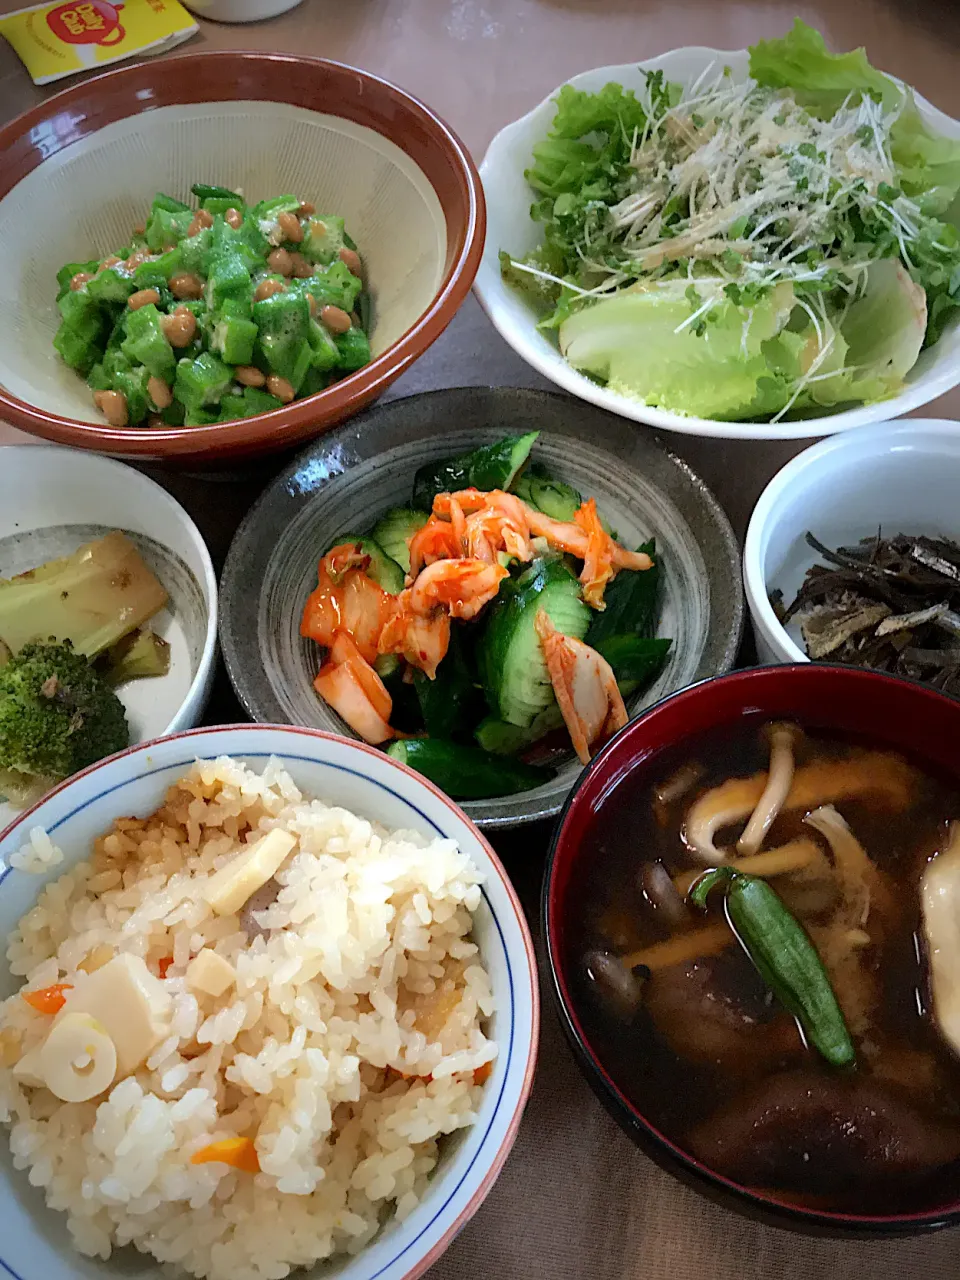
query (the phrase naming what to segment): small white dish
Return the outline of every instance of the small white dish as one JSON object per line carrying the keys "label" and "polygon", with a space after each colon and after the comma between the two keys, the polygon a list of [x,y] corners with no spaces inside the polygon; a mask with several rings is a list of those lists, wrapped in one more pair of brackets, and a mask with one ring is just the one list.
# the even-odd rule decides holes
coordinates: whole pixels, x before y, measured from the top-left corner
{"label": "small white dish", "polygon": [[[199,722],[211,688],[216,655],[217,583],[209,553],[194,522],[180,505],[154,481],[120,462],[88,453],[40,445],[0,446],[0,576],[8,577],[36,567],[116,528],[128,533],[168,593],[171,602],[148,624],[171,644],[170,670],[165,676],[128,682],[116,690],[126,709],[132,744],[193,727]],[[0,825],[17,812],[0,801]]]}
{"label": "small white dish", "polygon": [[245,23],[261,21],[281,14],[297,6],[302,0],[187,0],[186,7],[199,17],[209,20],[226,23]]}
{"label": "small white dish", "polygon": [[[483,900],[475,916],[474,936],[490,976],[497,1008],[490,1025],[500,1049],[475,1124],[447,1141],[426,1196],[403,1222],[390,1222],[358,1256],[295,1273],[305,1280],[414,1280],[432,1264],[482,1203],[510,1152],[532,1082],[538,1046],[539,1004],[536,963],[529,928],[512,885],[491,847],[464,813],[423,777],[368,746],[314,730],[264,725],[238,725],[207,728],[133,748],[96,765],[58,787],[0,835],[0,933],[5,939],[16,922],[34,903],[46,879],[6,867],[9,856],[27,841],[31,828],[42,826],[65,853],[65,861],[45,877],[52,880],[89,855],[92,840],[122,815],[148,815],[160,805],[167,790],[197,759],[231,755],[261,769],[271,755],[278,756],[304,792],[330,799],[374,821],[455,840],[484,873]],[[42,1194],[13,1168],[5,1131],[0,1137],[0,1273],[24,1280],[186,1280],[186,1273],[162,1267],[130,1249],[119,1250],[107,1261],[84,1257],[73,1250],[61,1215],[46,1207]],[[5,960],[0,963],[0,999],[8,996],[21,984],[8,973]]]}
{"label": "small white dish", "polygon": [[808,661],[797,624],[782,626],[769,602],[769,594],[779,588],[787,605],[793,599],[809,568],[822,560],[804,539],[808,530],[829,547],[852,544],[877,532],[938,535],[960,540],[960,511],[956,488],[960,467],[960,423],[946,420],[914,419],[882,423],[823,440],[799,454],[772,479],[759,499],[749,523],[743,557],[744,586],[761,662],[788,663]]}
{"label": "small white dish", "polygon": [[[923,352],[898,396],[819,417],[777,422],[730,422],[686,416],[646,405],[601,387],[565,362],[554,339],[538,330],[534,313],[521,296],[501,279],[498,255],[501,249],[520,259],[540,244],[543,227],[530,219],[529,208],[536,195],[524,179],[524,170],[530,166],[534,144],[545,139],[552,125],[558,88],[526,115],[502,129],[491,142],[480,168],[487,204],[487,232],[483,258],[474,286],[478,299],[502,337],[531,366],[564,390],[621,416],[665,430],[701,436],[750,439],[792,439],[832,433],[899,416],[933,400],[960,383],[960,322],[953,320],[937,343]],[[597,92],[610,81],[638,91],[645,85],[644,72],[662,70],[667,80],[689,85],[710,68],[730,66],[735,81],[746,79],[749,60],[748,50],[724,51],[702,47],[683,47],[646,61],[603,67],[581,73],[567,83],[580,91]],[[915,94],[917,106],[932,127],[947,137],[960,138],[960,124]]]}

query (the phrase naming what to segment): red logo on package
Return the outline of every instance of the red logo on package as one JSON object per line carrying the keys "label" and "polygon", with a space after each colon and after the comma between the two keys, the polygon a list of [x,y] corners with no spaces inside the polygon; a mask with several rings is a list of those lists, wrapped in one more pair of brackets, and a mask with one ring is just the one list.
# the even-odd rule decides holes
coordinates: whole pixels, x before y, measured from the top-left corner
{"label": "red logo on package", "polygon": [[83,0],[79,3],[60,5],[47,14],[47,23],[54,35],[66,42],[73,44],[89,44],[112,45],[123,39],[125,32],[119,21],[118,11],[123,8],[123,4],[112,4],[104,0]]}

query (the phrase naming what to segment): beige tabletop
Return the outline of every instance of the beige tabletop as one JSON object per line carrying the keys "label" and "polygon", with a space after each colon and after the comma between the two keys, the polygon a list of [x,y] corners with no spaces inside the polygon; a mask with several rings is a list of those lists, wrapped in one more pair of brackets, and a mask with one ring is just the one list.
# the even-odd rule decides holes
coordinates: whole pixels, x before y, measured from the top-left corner
{"label": "beige tabletop", "polygon": [[[300,7],[264,24],[241,27],[206,24],[189,48],[251,48],[310,53],[352,63],[387,77],[425,100],[457,130],[479,160],[496,131],[534,105],[562,80],[588,67],[647,58],[684,43],[736,48],[783,32],[798,12],[839,49],[865,43],[874,63],[918,87],[949,115],[960,116],[960,8],[957,0],[822,0],[797,6],[776,0],[494,0],[305,0]],[[889,1243],[812,1240],[753,1223],[706,1201],[659,1170],[627,1140],[596,1102],[566,1047],[545,986],[540,1068],[516,1148],[488,1201],[429,1275],[434,1280],[824,1280],[960,1280],[960,1231]],[[391,396],[462,384],[547,385],[503,345],[471,298],[437,345],[397,384]],[[669,442],[715,490],[740,535],[759,492],[776,469],[805,443],[716,442],[677,437]],[[238,520],[266,478],[208,479],[157,475],[190,507],[220,561]],[[543,853],[540,841],[497,841],[535,924]],[[0,48],[0,123],[42,97],[8,47]],[[921,416],[960,418],[960,389],[924,409]],[[0,12],[19,7],[27,0],[0,0]],[[0,442],[15,436],[0,425]]]}

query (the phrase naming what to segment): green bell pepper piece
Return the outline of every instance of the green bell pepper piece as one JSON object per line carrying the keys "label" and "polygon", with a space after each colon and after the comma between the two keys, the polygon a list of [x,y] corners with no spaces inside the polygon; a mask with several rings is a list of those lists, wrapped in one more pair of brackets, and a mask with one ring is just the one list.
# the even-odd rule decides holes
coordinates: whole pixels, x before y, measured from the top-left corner
{"label": "green bell pepper piece", "polygon": [[371,351],[369,341],[365,333],[355,326],[343,334],[336,335],[334,339],[340,356],[339,367],[348,372],[359,370],[371,361]]}
{"label": "green bell pepper piece", "polygon": [[694,904],[704,909],[711,889],[722,886],[725,894],[725,911],[736,936],[762,978],[784,1008],[800,1022],[806,1039],[833,1068],[849,1068],[855,1065],[856,1051],[829,975],[812,940],[770,884],[760,878],[723,866],[706,872],[693,885],[688,896]]}
{"label": "green bell pepper piece", "polygon": [[243,196],[232,190],[221,185],[216,184],[194,183],[191,188],[192,194],[201,202],[211,199],[223,198],[231,200],[235,208],[242,209],[245,203]]}
{"label": "green bell pepper piece", "polygon": [[57,273],[58,297],[69,289],[71,281],[75,275],[82,272],[93,275],[99,268],[99,259],[85,262],[73,262],[65,264]]}
{"label": "green bell pepper piece", "polygon": [[225,362],[234,365],[247,365],[252,361],[258,332],[257,325],[251,320],[239,317],[224,316],[215,323],[212,330],[210,342],[211,349],[219,354]]}
{"label": "green bell pepper piece", "polygon": [[[173,395],[184,404],[189,419],[192,412],[218,403],[223,393],[233,379],[233,370],[210,352],[205,352],[192,359],[182,359],[177,363]],[[187,425],[194,425],[188,421]]]}
{"label": "green bell pepper piece", "polygon": [[131,361],[145,366],[150,373],[169,383],[175,378],[177,360],[171,346],[163,331],[160,313],[155,305],[151,303],[129,313],[126,320],[126,337],[120,349]]}
{"label": "green bell pepper piece", "polygon": [[182,239],[177,247],[181,255],[181,269],[190,272],[197,274],[203,273],[205,261],[211,249],[212,239],[212,228],[204,228],[193,236]]}
{"label": "green bell pepper piece", "polygon": [[163,249],[166,245],[175,244],[187,236],[188,230],[193,220],[193,212],[187,207],[177,212],[155,207],[147,223],[145,237],[147,245],[155,252]]}
{"label": "green bell pepper piece", "polygon": [[340,361],[340,352],[332,336],[327,329],[315,320],[311,320],[308,337],[312,352],[312,363],[314,368],[321,372],[326,372],[337,367]]}
{"label": "green bell pepper piece", "polygon": [[127,272],[118,264],[99,271],[86,285],[83,291],[91,298],[98,302],[124,303],[127,299],[138,287],[134,281],[132,274]]}
{"label": "green bell pepper piece", "polygon": [[190,212],[189,206],[184,202],[161,192],[156,194],[152,203],[151,210],[151,214],[158,211],[177,212]]}
{"label": "green bell pepper piece", "polygon": [[232,253],[214,254],[210,260],[206,292],[208,305],[211,311],[216,311],[227,299],[238,298],[251,298],[253,288],[248,265],[239,254]]}
{"label": "green bell pepper piece", "polygon": [[136,425],[144,420],[153,407],[147,392],[147,384],[150,374],[146,367],[140,366],[134,369],[118,371],[113,378],[113,388],[125,396],[127,403],[128,422],[132,425]]}
{"label": "green bell pepper piece", "polygon": [[345,247],[344,218],[334,215],[319,214],[311,216],[308,221],[304,237],[299,250],[309,261],[329,264],[337,259],[340,249]]}
{"label": "green bell pepper piece", "polygon": [[219,413],[200,408],[195,409],[189,409],[185,412],[183,425],[190,426],[198,426],[209,425],[220,422],[222,419]]}
{"label": "green bell pepper piece", "polygon": [[255,416],[282,407],[282,402],[276,397],[260,388],[252,387],[245,387],[243,394],[245,405],[243,416],[248,417]]}
{"label": "green bell pepper piece", "polygon": [[303,380],[312,358],[312,349],[309,343],[310,313],[306,297],[300,292],[292,291],[288,293],[279,293],[254,304],[253,318],[258,327],[260,346],[264,358],[270,369],[278,375],[287,379],[296,387],[298,383],[296,376],[299,370],[299,381]]}
{"label": "green bell pepper piece", "polygon": [[65,321],[59,325],[54,338],[54,346],[67,364],[84,376],[96,365],[103,355],[103,347],[97,341],[73,328]]}
{"label": "green bell pepper piece", "polygon": [[363,287],[361,281],[339,260],[304,281],[304,289],[315,297],[318,309],[326,305],[333,305],[339,307],[349,313],[353,311]]}
{"label": "green bell pepper piece", "polygon": [[80,336],[92,342],[99,341],[106,329],[107,319],[100,305],[85,289],[77,291],[70,290],[59,299],[57,304],[64,324]]}
{"label": "green bell pepper piece", "polygon": [[86,374],[87,383],[93,391],[111,389],[112,384],[111,379],[104,369],[103,364],[97,361],[89,370]]}

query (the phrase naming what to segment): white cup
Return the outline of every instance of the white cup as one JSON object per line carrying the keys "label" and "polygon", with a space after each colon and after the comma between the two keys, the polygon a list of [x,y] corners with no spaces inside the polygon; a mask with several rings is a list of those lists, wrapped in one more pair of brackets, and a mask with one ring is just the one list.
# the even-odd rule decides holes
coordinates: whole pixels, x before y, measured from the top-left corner
{"label": "white cup", "polygon": [[243,23],[259,21],[276,16],[296,6],[302,0],[184,0],[186,7],[202,18],[227,23]]}

